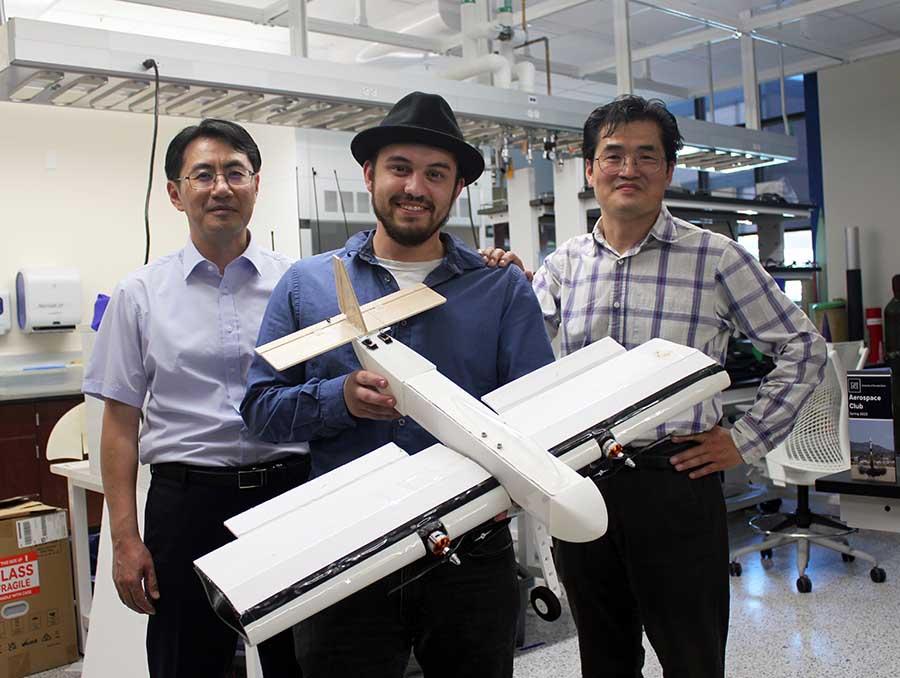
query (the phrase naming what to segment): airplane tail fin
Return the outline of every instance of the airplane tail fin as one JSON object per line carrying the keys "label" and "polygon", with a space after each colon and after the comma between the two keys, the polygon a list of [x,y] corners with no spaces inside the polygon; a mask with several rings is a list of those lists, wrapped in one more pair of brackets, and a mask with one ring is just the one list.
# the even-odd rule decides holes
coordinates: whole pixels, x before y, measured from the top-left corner
{"label": "airplane tail fin", "polygon": [[368,330],[356,295],[343,262],[338,256],[332,256],[333,267],[338,299],[339,308],[345,316],[348,322],[352,325],[359,335],[367,334]]}

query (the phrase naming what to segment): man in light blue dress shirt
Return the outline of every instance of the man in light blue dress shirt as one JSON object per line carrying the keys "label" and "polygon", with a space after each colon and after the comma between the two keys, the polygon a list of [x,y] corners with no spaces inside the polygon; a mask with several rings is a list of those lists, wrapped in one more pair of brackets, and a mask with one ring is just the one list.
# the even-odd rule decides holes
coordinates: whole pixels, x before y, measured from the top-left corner
{"label": "man in light blue dress shirt", "polygon": [[[237,636],[214,615],[193,568],[193,560],[232,539],[222,521],[306,481],[309,469],[306,443],[274,444],[263,442],[244,427],[239,410],[261,320],[272,289],[291,264],[285,257],[259,247],[247,229],[258,192],[261,158],[255,142],[241,126],[220,120],[206,120],[183,130],[171,141],[166,158],[167,190],[173,206],[187,216],[190,238],[184,249],[151,262],[120,281],[107,308],[84,380],[84,392],[105,401],[101,448],[102,472],[114,551],[113,577],[122,602],[136,612],[148,614],[147,655],[152,678],[213,678],[229,674]],[[266,677],[299,676],[289,631],[261,645],[260,656]],[[152,480],[147,500],[143,541],[137,529],[136,480],[138,462],[151,465]]]}

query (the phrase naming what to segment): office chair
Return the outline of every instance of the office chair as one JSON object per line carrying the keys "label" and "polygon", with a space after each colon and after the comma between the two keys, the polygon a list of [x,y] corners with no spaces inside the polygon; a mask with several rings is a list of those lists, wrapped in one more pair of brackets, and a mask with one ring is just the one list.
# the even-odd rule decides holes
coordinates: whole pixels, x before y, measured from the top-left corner
{"label": "office chair", "polygon": [[845,563],[859,558],[872,564],[870,578],[880,584],[887,577],[873,556],[849,546],[845,536],[858,531],[837,520],[811,512],[809,504],[809,489],[819,477],[848,470],[850,466],[850,448],[848,427],[846,375],[835,347],[829,347],[828,359],[823,380],[800,411],[789,437],[764,458],[768,474],[774,484],[783,487],[789,484],[797,486],[797,509],[791,514],[778,513],[756,516],[750,520],[751,527],[767,536],[762,542],[731,551],[730,575],[741,576],[741,566],[737,559],[746,553],[759,552],[763,561],[771,559],[773,548],[793,543],[797,543],[797,590],[804,594],[812,591],[812,583],[807,573],[810,543],[840,552]]}

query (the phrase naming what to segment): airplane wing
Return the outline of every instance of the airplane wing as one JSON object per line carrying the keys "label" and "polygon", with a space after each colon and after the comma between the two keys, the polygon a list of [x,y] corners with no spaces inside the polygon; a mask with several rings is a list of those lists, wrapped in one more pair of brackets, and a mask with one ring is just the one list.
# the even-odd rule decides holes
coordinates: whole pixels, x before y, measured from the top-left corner
{"label": "airplane wing", "polygon": [[[194,562],[216,614],[254,645],[399,569],[429,555],[428,537],[437,525],[453,540],[513,505],[509,491],[481,465],[439,443],[411,457],[392,443],[227,521],[237,539]],[[604,455],[601,444],[606,434],[624,444],[682,413],[728,385],[728,377],[719,365],[698,351],[657,339],[627,352],[612,340],[601,341],[484,396],[500,412],[491,419],[470,403],[457,399],[442,403],[465,428],[479,431],[478,438],[519,442],[529,436],[539,440],[569,471],[583,469]],[[428,390],[412,376],[409,397],[414,400]],[[387,344],[376,354],[390,354]],[[545,480],[553,474],[538,473],[538,479]],[[425,370],[425,379],[437,378]]]}
{"label": "airplane wing", "polygon": [[718,363],[698,350],[661,339],[654,339],[627,351],[612,339],[606,338],[535,371],[484,396],[482,400],[495,409],[503,421],[575,469],[581,469],[595,460],[604,435],[622,445],[652,434],[655,428],[726,388],[730,382],[728,375]]}
{"label": "airplane wing", "polygon": [[439,444],[411,456],[391,443],[346,465],[228,521],[238,539],[195,561],[196,569],[218,616],[254,645],[430,553],[428,536],[438,530],[453,540],[511,507],[509,495],[487,471],[471,460]]}
{"label": "airplane wing", "polygon": [[255,351],[277,370],[281,371],[349,342],[365,333],[359,331],[359,323],[374,330],[383,328],[444,303],[446,299],[423,284],[419,284],[383,297],[364,305],[356,307],[359,312],[358,318],[352,321],[343,313],[258,347]]}

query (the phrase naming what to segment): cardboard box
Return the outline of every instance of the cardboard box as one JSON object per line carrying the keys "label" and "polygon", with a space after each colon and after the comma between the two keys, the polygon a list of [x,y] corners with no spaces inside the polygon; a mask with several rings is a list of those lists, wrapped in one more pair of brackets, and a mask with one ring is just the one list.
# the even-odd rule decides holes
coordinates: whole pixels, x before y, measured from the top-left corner
{"label": "cardboard box", "polygon": [[0,678],[17,678],[76,661],[78,657],[71,562],[66,512],[25,498],[17,497],[0,501]]}
{"label": "cardboard box", "polygon": [[859,371],[849,371],[847,376],[849,417],[849,433],[851,448],[851,479],[893,483],[897,483],[896,442],[893,435],[891,376],[890,370],[878,369],[868,369]]}

